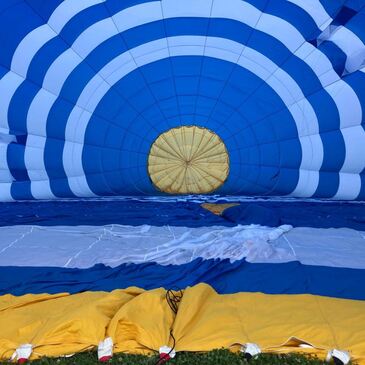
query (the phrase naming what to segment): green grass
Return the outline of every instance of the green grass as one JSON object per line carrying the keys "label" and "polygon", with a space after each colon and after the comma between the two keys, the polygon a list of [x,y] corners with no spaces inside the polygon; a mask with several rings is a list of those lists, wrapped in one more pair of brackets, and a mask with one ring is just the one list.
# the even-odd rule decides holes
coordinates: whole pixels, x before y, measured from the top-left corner
{"label": "green grass", "polygon": [[[207,353],[178,353],[175,359],[168,362],[171,365],[245,365],[249,363],[239,354],[235,354],[225,350],[218,350]],[[262,354],[258,358],[250,360],[249,365],[317,365],[326,363],[316,358],[296,354],[284,355],[276,355]],[[98,364],[97,356],[95,352],[86,352],[74,356],[70,358],[55,359],[45,358],[32,362],[32,365],[85,365]],[[155,365],[158,359],[157,357],[150,357],[135,355],[115,354],[113,358],[107,364],[142,365]]]}

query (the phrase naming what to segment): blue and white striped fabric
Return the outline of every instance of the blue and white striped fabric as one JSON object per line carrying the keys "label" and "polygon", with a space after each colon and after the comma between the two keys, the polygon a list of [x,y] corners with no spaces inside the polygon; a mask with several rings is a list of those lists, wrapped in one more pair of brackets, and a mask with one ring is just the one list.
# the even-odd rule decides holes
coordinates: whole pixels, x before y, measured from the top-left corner
{"label": "blue and white striped fabric", "polygon": [[[148,1],[144,0],[2,0],[0,7],[0,199],[4,201],[23,199],[48,199],[64,197],[86,197],[104,195],[158,195],[147,173],[147,158],[152,143],[162,133],[174,127],[192,124],[208,128],[219,135],[228,149],[230,160],[230,175],[218,194],[286,195],[356,200],[365,198],[365,134],[364,130],[365,88],[363,6],[355,1],[335,0],[175,0]],[[346,23],[340,26],[336,20],[346,9],[351,10]]]}
{"label": "blue and white striped fabric", "polygon": [[[259,292],[270,294],[309,294],[348,299],[365,300],[363,285],[365,278],[365,220],[363,203],[349,202],[308,203],[287,201],[261,203],[262,207],[281,217],[277,226],[270,227],[256,224],[252,211],[238,224],[226,219],[230,215],[216,216],[192,201],[180,202],[174,199],[165,202],[142,198],[138,201],[124,198],[118,200],[93,199],[82,201],[5,203],[0,206],[0,295],[11,294],[48,293],[96,291],[107,291],[135,286],[146,289],[179,287],[183,288],[204,282],[210,285],[220,293]],[[252,199],[252,203],[242,202],[241,208],[252,204],[258,208],[260,204]]]}
{"label": "blue and white striped fabric", "polygon": [[355,72],[365,66],[365,4],[363,9],[351,17],[346,24],[335,27],[324,42],[320,44],[318,48],[327,55],[337,72],[341,75],[345,73],[350,73]]}

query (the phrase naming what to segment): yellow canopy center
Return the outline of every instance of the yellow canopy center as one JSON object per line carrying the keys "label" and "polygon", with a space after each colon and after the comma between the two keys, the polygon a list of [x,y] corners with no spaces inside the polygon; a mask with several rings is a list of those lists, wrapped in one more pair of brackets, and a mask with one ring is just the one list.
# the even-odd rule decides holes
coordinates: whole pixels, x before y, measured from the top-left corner
{"label": "yellow canopy center", "polygon": [[229,157],[225,145],[218,135],[207,129],[195,126],[182,126],[184,127],[173,128],[162,134],[156,139],[151,148],[148,159],[148,173],[155,187],[164,192],[172,194],[203,194],[212,192],[223,185],[228,176],[229,170]]}

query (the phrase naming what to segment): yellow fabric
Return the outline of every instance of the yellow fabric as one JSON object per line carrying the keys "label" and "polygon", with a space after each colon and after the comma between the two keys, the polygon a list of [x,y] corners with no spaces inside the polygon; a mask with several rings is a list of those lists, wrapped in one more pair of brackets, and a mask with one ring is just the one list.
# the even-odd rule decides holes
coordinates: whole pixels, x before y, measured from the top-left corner
{"label": "yellow fabric", "polygon": [[[256,343],[266,352],[303,352],[312,353],[324,357],[328,350],[335,348],[349,351],[358,364],[365,364],[365,302],[330,298],[310,295],[268,295],[257,293],[240,293],[229,295],[219,295],[208,285],[202,284],[185,290],[176,317],[167,304],[164,289],[146,291],[136,288],[107,292],[90,292],[72,295],[65,294],[53,295],[27,295],[19,297],[8,295],[0,297],[0,360],[8,360],[18,346],[25,343],[30,343],[35,347],[31,359],[43,356],[61,356],[96,347],[99,342],[110,336],[115,343],[114,352],[122,352],[148,354],[158,350],[161,345],[173,345],[169,333],[172,328],[176,343],[176,351],[207,351],[217,348],[237,349],[239,344],[250,342]],[[304,349],[298,346],[302,343],[310,343],[316,349]]]}
{"label": "yellow fabric", "polygon": [[[234,344],[240,344],[250,342],[257,343],[265,352],[281,352],[285,353],[294,351],[324,354],[330,349],[335,348],[342,350],[349,350],[352,356],[357,359],[359,364],[365,364],[365,302],[361,301],[338,299],[309,295],[270,295],[258,293],[240,293],[229,295],[218,295],[213,289],[206,285],[199,285],[185,290],[183,300],[180,305],[178,314],[174,323],[174,334],[177,341],[176,351],[207,351],[222,347],[230,347]],[[298,346],[301,342],[313,345],[317,350],[304,350]]]}
{"label": "yellow fabric", "polygon": [[227,178],[229,171],[229,157],[225,146],[221,139],[214,133],[206,129],[194,126],[183,126],[185,127],[174,128],[160,135],[153,144],[150,151],[148,159],[148,171],[153,184],[160,190],[167,193],[176,194],[197,193],[199,194],[212,192],[221,186]]}
{"label": "yellow fabric", "polygon": [[212,203],[203,203],[201,206],[205,209],[210,211],[212,213],[217,215],[221,215],[225,210],[231,207],[238,206],[241,204],[235,203],[216,204]]}
{"label": "yellow fabric", "polygon": [[111,337],[115,345],[115,352],[124,352],[148,354],[159,349],[163,345],[169,343],[170,332],[175,316],[168,305],[165,297],[166,291],[162,289],[158,289],[145,292],[123,306],[116,312],[107,329],[107,337]]}

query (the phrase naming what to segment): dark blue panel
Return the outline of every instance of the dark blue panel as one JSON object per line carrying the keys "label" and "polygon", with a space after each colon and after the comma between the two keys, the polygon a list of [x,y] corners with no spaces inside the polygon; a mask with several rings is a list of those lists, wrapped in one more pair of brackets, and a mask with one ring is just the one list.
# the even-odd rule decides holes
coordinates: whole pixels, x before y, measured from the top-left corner
{"label": "dark blue panel", "polygon": [[289,168],[281,167],[281,168],[277,177],[275,177],[276,181],[274,188],[272,192],[273,195],[282,195],[282,194],[286,195],[292,192],[295,188],[299,178],[299,169],[295,168]]}
{"label": "dark blue panel", "polygon": [[20,181],[25,181],[29,180],[28,173],[25,166],[24,155],[25,146],[21,144],[13,143],[9,143],[7,150],[7,161],[9,169],[15,180]]}
{"label": "dark blue panel", "polygon": [[346,0],[320,0],[321,3],[326,10],[329,15],[333,18],[335,18],[338,13],[346,2]]}
{"label": "dark blue panel", "polygon": [[4,9],[0,9],[0,42],[1,46],[0,59],[0,63],[5,67],[10,68],[12,57],[18,45],[26,35],[36,28],[45,23],[32,9],[28,4],[23,1],[18,2],[14,1],[10,2],[6,1],[9,6],[5,6]]}
{"label": "dark blue panel", "polygon": [[357,198],[358,199],[364,201],[365,201],[365,173],[364,170],[360,176],[361,178],[361,187],[360,192]]}
{"label": "dark blue panel", "polygon": [[27,128],[26,124],[28,111],[32,101],[38,92],[39,91],[39,87],[28,81],[24,81],[21,85],[17,90],[14,95],[10,102],[8,114],[9,124],[9,128],[16,133],[20,132],[25,133],[27,132]]}
{"label": "dark blue panel", "polygon": [[14,267],[0,267],[0,273],[1,295],[8,294],[18,295],[44,293],[53,294],[63,292],[75,293],[87,291],[109,291],[135,286],[148,290],[163,287],[167,289],[174,287],[185,288],[202,282],[211,285],[219,294],[228,294],[240,292],[260,292],[270,294],[309,294],[349,299],[364,300],[365,296],[362,285],[365,279],[365,270],[302,265],[298,262],[294,262],[279,264],[254,264],[243,261],[238,261],[232,264],[228,260],[205,260],[197,259],[190,263],[182,265],[171,265],[163,266],[153,263],[137,264],[127,264],[114,268],[107,267],[103,265],[97,265],[92,268],[83,270],[77,269]]}
{"label": "dark blue panel", "polygon": [[328,57],[331,62],[334,69],[340,76],[342,75],[344,71],[347,58],[346,54],[334,43],[330,41],[324,41],[324,42],[320,44],[318,48],[322,52]]}
{"label": "dark blue panel", "polygon": [[30,182],[31,181],[17,181],[11,185],[11,194],[14,200],[29,200],[33,199],[33,197],[31,193]]}
{"label": "dark blue panel", "polygon": [[340,130],[336,130],[334,131],[321,134],[321,138],[323,143],[323,148],[325,152],[322,166],[320,171],[339,171],[343,165],[345,159],[346,153],[344,140],[342,134]]}
{"label": "dark blue panel", "polygon": [[339,184],[339,173],[337,172],[332,172],[320,171],[319,176],[319,183],[316,191],[313,197],[331,198],[335,196],[338,190]]}
{"label": "dark blue panel", "polygon": [[40,16],[47,22],[49,18],[56,8],[61,4],[63,0],[26,0],[26,3]]}
{"label": "dark blue panel", "polygon": [[49,68],[52,64],[62,53],[66,51],[69,47],[61,38],[55,37],[44,45],[33,57],[28,69],[27,78],[32,81],[40,87],[47,72]]}
{"label": "dark blue panel", "polygon": [[319,124],[319,130],[321,134],[331,131],[338,130],[340,126],[340,118],[338,110],[336,104],[332,98],[325,89],[322,89],[306,97],[313,107],[316,113]]}

